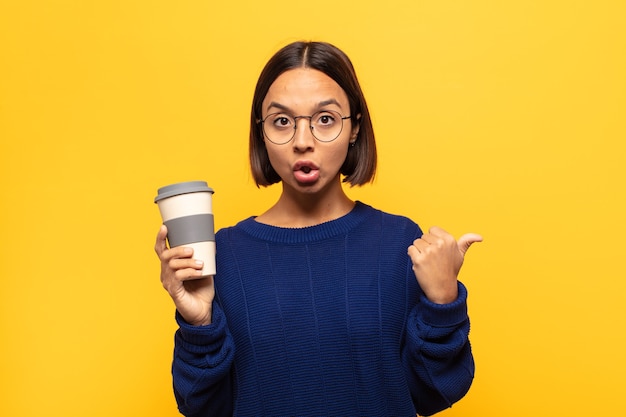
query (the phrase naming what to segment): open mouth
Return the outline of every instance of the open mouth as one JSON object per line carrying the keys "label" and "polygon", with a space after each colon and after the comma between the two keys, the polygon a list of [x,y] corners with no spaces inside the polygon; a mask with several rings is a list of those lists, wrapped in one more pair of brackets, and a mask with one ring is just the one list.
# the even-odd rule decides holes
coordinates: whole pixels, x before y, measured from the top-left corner
{"label": "open mouth", "polygon": [[294,174],[297,181],[303,184],[309,184],[313,183],[317,181],[319,177],[319,169],[313,162],[309,161],[298,161],[293,167]]}
{"label": "open mouth", "polygon": [[294,164],[293,169],[295,171],[301,171],[305,173],[309,173],[313,170],[317,170],[319,168],[312,161],[308,161],[302,160],[304,161],[299,161]]}

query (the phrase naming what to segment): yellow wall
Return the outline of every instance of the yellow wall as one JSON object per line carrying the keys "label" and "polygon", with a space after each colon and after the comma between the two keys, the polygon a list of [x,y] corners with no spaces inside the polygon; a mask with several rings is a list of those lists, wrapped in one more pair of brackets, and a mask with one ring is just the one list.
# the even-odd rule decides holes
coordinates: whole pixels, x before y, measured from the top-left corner
{"label": "yellow wall", "polygon": [[0,1],[0,231],[3,243],[0,249],[0,416],[176,416],[169,372],[174,327],[172,303],[159,284],[157,260],[152,248],[160,220],[153,198],[159,185],[203,178],[216,190],[214,205],[218,228],[262,211],[277,198],[279,187],[257,190],[248,173],[246,150],[248,113],[254,84],[264,62],[279,46],[296,39],[320,39],[336,43],[353,58],[371,107],[379,142],[380,170],[375,185],[349,191],[351,196],[388,211],[408,215],[426,228],[437,223],[457,235],[469,230],[483,233],[485,242],[472,248],[462,278],[469,288],[473,344],[478,368],[475,383],[467,397],[441,416],[625,416],[626,282],[623,268],[626,206],[624,200],[626,133],[626,7],[624,1],[362,1],[335,2],[106,0]]}

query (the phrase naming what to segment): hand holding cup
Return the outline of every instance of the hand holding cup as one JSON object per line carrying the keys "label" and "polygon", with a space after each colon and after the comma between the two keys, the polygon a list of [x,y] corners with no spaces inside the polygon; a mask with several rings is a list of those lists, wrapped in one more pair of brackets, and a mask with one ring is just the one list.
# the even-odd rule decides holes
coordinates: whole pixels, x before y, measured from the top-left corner
{"label": "hand holding cup", "polygon": [[186,321],[193,325],[207,325],[211,323],[212,311],[212,304],[215,294],[213,276],[203,276],[203,262],[192,258],[193,254],[193,248],[182,246],[169,249],[166,242],[167,228],[163,224],[158,233],[155,246],[155,250],[161,262],[161,271],[160,278],[163,286],[168,292],[175,304],[177,310]]}
{"label": "hand holding cup", "polygon": [[205,325],[211,323],[211,308],[214,295],[213,276],[216,272],[215,261],[215,246],[212,201],[213,190],[203,181],[192,181],[165,186],[159,189],[155,201],[158,205],[164,224],[158,234],[155,246],[155,250],[161,262],[161,282],[172,298],[179,312],[188,323],[196,325]]}

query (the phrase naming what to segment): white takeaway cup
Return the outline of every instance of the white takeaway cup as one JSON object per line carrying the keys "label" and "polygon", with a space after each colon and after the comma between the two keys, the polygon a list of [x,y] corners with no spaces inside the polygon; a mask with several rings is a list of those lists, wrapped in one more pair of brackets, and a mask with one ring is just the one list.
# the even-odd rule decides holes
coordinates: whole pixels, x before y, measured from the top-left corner
{"label": "white takeaway cup", "polygon": [[163,222],[169,231],[167,237],[170,247],[184,246],[194,248],[193,258],[205,262],[202,270],[203,276],[215,275],[216,271],[215,258],[215,246],[214,221],[212,207],[212,195],[214,191],[203,181],[190,181],[165,186],[158,189],[158,194],[153,201],[157,203]]}

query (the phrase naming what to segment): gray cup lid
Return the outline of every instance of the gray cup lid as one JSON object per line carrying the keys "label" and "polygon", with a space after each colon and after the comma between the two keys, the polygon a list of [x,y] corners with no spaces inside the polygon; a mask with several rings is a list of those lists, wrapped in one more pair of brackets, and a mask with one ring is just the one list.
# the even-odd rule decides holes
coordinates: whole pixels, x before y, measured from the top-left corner
{"label": "gray cup lid", "polygon": [[162,187],[158,189],[158,194],[153,201],[156,203],[161,200],[178,195],[191,193],[202,192],[207,192],[214,193],[214,190],[208,186],[206,181],[188,181],[169,185]]}

